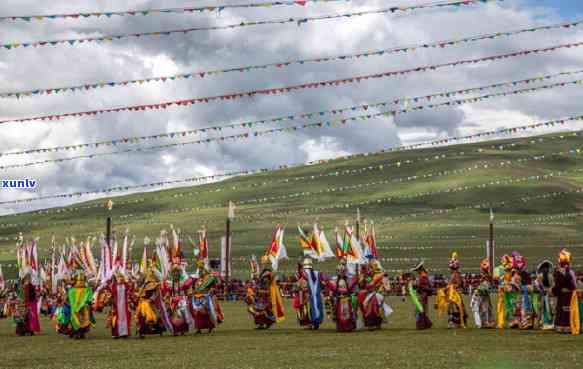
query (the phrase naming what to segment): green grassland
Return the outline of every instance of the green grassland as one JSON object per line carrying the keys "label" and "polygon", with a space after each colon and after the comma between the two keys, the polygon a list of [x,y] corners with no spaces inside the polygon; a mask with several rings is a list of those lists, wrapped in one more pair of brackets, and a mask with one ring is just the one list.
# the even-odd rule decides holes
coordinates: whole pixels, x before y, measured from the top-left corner
{"label": "green grassland", "polygon": [[96,326],[85,341],[74,341],[56,334],[49,321],[43,320],[43,332],[35,337],[15,337],[11,323],[0,319],[0,368],[69,369],[100,369],[231,368],[235,369],[324,368],[361,368],[510,369],[575,368],[583,366],[582,338],[539,331],[481,330],[474,328],[451,330],[446,328],[446,317],[439,318],[430,312],[436,327],[426,331],[416,331],[411,302],[393,298],[389,301],[395,311],[382,331],[337,333],[333,324],[328,320],[318,332],[299,328],[290,305],[286,305],[286,320],[268,331],[254,330],[252,320],[248,317],[243,303],[223,303],[226,321],[212,334],[195,335],[191,333],[182,337],[148,337],[144,339],[113,340],[108,335],[101,315]]}
{"label": "green grassland", "polygon": [[[374,219],[383,265],[391,275],[408,268],[422,257],[432,271],[444,272],[451,250],[459,250],[464,271],[475,271],[484,253],[490,206],[495,208],[498,254],[519,250],[526,255],[531,266],[543,258],[554,258],[561,246],[572,248],[576,266],[581,265],[583,238],[580,231],[583,197],[576,190],[583,186],[582,158],[569,152],[583,144],[582,135],[565,134],[362,156],[256,175],[233,178],[219,183],[152,192],[114,198],[115,205],[111,213],[118,234],[128,227],[138,240],[133,256],[138,257],[142,249],[141,239],[146,235],[153,237],[171,224],[192,236],[203,224],[209,228],[212,256],[217,256],[219,237],[224,234],[226,205],[230,199],[238,204],[233,229],[234,272],[239,278],[248,276],[245,256],[262,253],[270,240],[272,227],[279,222],[287,224],[286,243],[291,260],[282,263],[281,270],[288,273],[295,268],[295,258],[300,254],[295,229],[296,223],[309,224],[319,219],[332,242],[334,226],[354,219],[357,206],[365,219]],[[224,303],[226,322],[212,335],[176,337],[151,337],[144,340],[113,340],[109,338],[100,314],[97,327],[86,341],[71,341],[55,333],[49,321],[43,321],[43,333],[33,338],[15,338],[10,320],[0,321],[0,368],[94,368],[152,369],[163,368],[464,368],[470,369],[579,367],[583,365],[582,338],[537,331],[477,330],[447,330],[445,320],[431,312],[436,328],[420,332],[415,330],[411,303],[391,298],[394,313],[387,328],[376,332],[337,333],[329,322],[318,332],[300,330],[288,302],[286,322],[268,331],[255,331],[242,303]],[[0,218],[0,237],[14,237],[19,233],[41,237],[41,254],[46,255],[51,235],[55,235],[59,244],[69,235],[79,239],[103,232],[107,213],[98,200],[40,214],[30,213]],[[0,263],[11,263],[14,259],[14,241],[0,241]],[[520,178],[552,174],[550,178],[515,181]],[[326,271],[333,271],[334,261],[317,266]],[[14,268],[5,268],[5,274],[14,275]],[[262,201],[242,203],[254,199]]]}
{"label": "green grassland", "polygon": [[[282,272],[294,270],[295,259],[300,253],[295,228],[298,223],[310,224],[319,219],[327,231],[328,239],[332,244],[334,227],[354,218],[358,207],[364,218],[375,220],[380,250],[385,268],[391,272],[408,269],[418,258],[424,258],[433,271],[444,271],[451,250],[460,251],[463,270],[476,270],[488,235],[489,206],[495,208],[498,254],[516,249],[524,253],[532,264],[543,258],[553,258],[562,246],[574,247],[575,265],[579,256],[576,247],[583,246],[583,238],[579,232],[581,216],[559,218],[561,214],[578,213],[583,205],[583,196],[573,190],[583,186],[583,168],[581,155],[571,151],[583,145],[580,132],[514,139],[360,156],[248,176],[235,177],[218,183],[151,192],[113,198],[115,204],[111,214],[118,235],[128,227],[137,238],[134,257],[140,256],[143,236],[153,237],[171,224],[192,236],[204,224],[209,230],[212,257],[218,255],[219,237],[224,234],[227,201],[234,201],[237,205],[233,234],[234,272],[245,277],[247,263],[241,258],[253,254],[262,254],[270,239],[273,226],[279,222],[288,225],[285,240],[291,260],[282,264]],[[68,235],[80,239],[103,232],[108,212],[101,205],[106,200],[97,200],[59,209],[53,209],[47,214],[28,213],[0,218],[0,237],[14,238],[19,232],[41,238],[41,250],[46,254],[51,236],[55,235],[60,245]],[[8,263],[14,260],[14,241],[1,240],[0,245],[0,262]],[[540,180],[528,179],[517,182],[512,180],[552,173],[556,175]],[[331,262],[321,266],[325,270],[333,270]],[[188,245],[187,255],[193,254]]]}

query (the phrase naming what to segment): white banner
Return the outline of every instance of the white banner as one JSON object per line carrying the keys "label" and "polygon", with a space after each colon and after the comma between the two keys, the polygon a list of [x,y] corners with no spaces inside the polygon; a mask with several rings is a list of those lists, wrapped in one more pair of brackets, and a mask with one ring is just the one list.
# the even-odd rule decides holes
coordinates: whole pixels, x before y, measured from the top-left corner
{"label": "white banner", "polygon": [[[221,238],[221,246],[220,269],[220,276],[223,278],[227,278],[227,261],[229,264],[229,278],[231,274],[232,276],[232,266],[231,262],[230,251],[231,247],[230,247],[229,248],[229,255],[227,255],[226,241],[226,237],[224,236],[222,237]],[[232,246],[232,235],[229,240],[229,242],[230,246]]]}

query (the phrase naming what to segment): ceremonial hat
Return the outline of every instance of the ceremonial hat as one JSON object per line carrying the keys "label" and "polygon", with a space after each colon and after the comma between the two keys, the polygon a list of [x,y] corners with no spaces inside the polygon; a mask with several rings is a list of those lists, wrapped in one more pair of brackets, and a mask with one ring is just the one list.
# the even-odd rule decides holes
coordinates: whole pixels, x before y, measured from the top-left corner
{"label": "ceremonial hat", "polygon": [[537,273],[547,273],[552,270],[554,266],[552,262],[548,260],[543,260],[542,262],[538,264],[537,269],[536,268]]}
{"label": "ceremonial hat", "polygon": [[568,266],[571,262],[571,253],[565,249],[562,249],[559,254],[559,264],[562,266]]}

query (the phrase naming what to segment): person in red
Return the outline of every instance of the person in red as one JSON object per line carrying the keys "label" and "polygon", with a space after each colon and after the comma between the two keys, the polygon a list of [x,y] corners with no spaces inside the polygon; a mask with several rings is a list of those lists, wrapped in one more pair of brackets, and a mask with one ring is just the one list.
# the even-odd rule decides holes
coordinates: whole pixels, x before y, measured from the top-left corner
{"label": "person in red", "polygon": [[119,270],[113,277],[108,287],[111,298],[111,306],[109,326],[111,330],[111,334],[115,339],[122,338],[128,338],[131,334],[131,319],[130,307],[131,297],[134,295],[132,286],[128,283],[127,283],[125,275]]}
{"label": "person in red", "polygon": [[337,268],[337,276],[327,282],[327,288],[332,292],[333,319],[336,323],[337,331],[342,332],[349,332],[356,329],[357,317],[357,311],[358,305],[355,290],[357,283],[357,279],[348,276],[346,259],[342,258]]}
{"label": "person in red", "polygon": [[30,270],[26,270],[23,275],[19,291],[18,302],[19,302],[14,315],[14,320],[16,324],[16,334],[20,336],[32,336],[36,333],[40,332],[40,323],[38,315],[38,296],[37,287],[33,284],[32,271]]}
{"label": "person in red", "polygon": [[220,323],[224,322],[224,317],[216,296],[214,294],[214,290],[220,281],[210,273],[203,260],[198,260],[197,265],[199,275],[192,286],[192,297],[191,306],[196,332],[197,334],[201,333],[202,329],[207,329],[210,334]]}
{"label": "person in red", "polygon": [[170,274],[171,280],[167,287],[166,295],[169,302],[170,320],[173,326],[174,336],[183,335],[193,328],[194,330],[194,321],[188,305],[188,299],[185,292],[189,289],[193,282],[192,278],[188,277],[185,271],[178,263],[174,263]]}
{"label": "person in red", "polygon": [[359,283],[361,290],[358,295],[358,302],[363,315],[365,327],[371,330],[380,329],[382,324],[393,311],[384,301],[384,291],[388,289],[386,276],[377,260],[371,260],[368,267],[365,272],[361,273],[361,277]]}
{"label": "person in red", "polygon": [[432,322],[427,315],[428,309],[428,300],[431,295],[432,291],[428,273],[424,266],[424,261],[422,261],[410,271],[415,272],[419,275],[415,280],[411,282],[410,291],[411,296],[415,303],[416,307],[415,318],[416,316],[416,328],[419,330],[424,330],[432,327]]}

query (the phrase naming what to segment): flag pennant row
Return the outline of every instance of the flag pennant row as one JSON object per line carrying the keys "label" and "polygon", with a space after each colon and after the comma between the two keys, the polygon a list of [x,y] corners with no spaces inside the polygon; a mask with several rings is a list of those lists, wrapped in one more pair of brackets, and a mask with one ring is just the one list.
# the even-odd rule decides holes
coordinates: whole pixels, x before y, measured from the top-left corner
{"label": "flag pennant row", "polygon": [[[356,207],[377,206],[386,206],[386,204],[432,196],[476,190],[482,190],[489,187],[509,185],[513,184],[546,181],[558,177],[573,175],[578,175],[583,172],[583,168],[577,168],[570,170],[557,171],[542,174],[501,179],[492,179],[486,182],[476,184],[453,187],[447,187],[432,191],[428,191],[405,195],[396,195],[354,202],[337,202],[332,205],[305,208],[298,210],[291,210],[269,213],[263,212],[257,215],[240,216],[238,223],[253,223],[270,218],[286,218],[293,215],[300,216],[310,213],[317,213],[337,209],[347,209]],[[367,186],[386,185],[383,180],[382,183],[361,184],[361,186],[352,186],[313,192],[304,192],[271,197],[250,199],[236,202],[239,206],[260,204],[264,204],[274,201],[279,201],[283,198],[301,198],[318,195],[324,192],[336,192],[351,191]],[[209,204],[166,211],[152,211],[135,214],[123,214],[118,216],[120,220],[129,219],[129,223],[117,222],[118,225],[139,223],[139,221],[130,219],[138,217],[158,217],[165,214],[196,213],[206,209],[224,208],[229,205],[221,204]],[[416,217],[441,214],[462,210],[485,208],[484,204],[474,204],[422,213],[405,214],[397,217],[385,217],[377,224],[386,224],[389,219],[402,219],[408,217]],[[48,225],[87,226],[87,222],[73,221],[56,221],[51,223],[41,222],[3,223],[0,228],[44,226]],[[517,200],[508,200],[488,204],[490,205],[503,206],[517,201],[524,202],[535,199],[548,198],[549,193],[523,197]],[[573,190],[565,191],[561,194],[570,193],[581,193],[583,189],[578,188]],[[96,224],[100,224],[100,218],[95,218]]]}
{"label": "flag pennant row", "polygon": [[549,47],[517,51],[512,53],[502,54],[475,59],[466,59],[445,63],[418,67],[402,70],[385,72],[367,75],[355,76],[341,79],[313,82],[297,85],[241,92],[230,94],[162,102],[154,104],[129,106],[97,110],[21,118],[8,119],[0,121],[0,124],[51,121],[59,120],[71,117],[79,117],[94,116],[107,113],[130,112],[136,112],[165,109],[173,107],[188,106],[219,101],[230,102],[243,98],[253,97],[259,95],[276,95],[289,93],[307,89],[314,89],[328,87],[336,87],[341,85],[357,83],[368,80],[386,78],[407,75],[413,73],[434,71],[448,67],[456,67],[492,61],[504,60],[509,58],[520,57],[566,49],[576,48],[583,46],[583,42],[578,42],[553,46]]}
{"label": "flag pennant row", "polygon": [[455,7],[468,6],[483,3],[497,3],[504,0],[462,0],[460,1],[440,2],[406,6],[394,6],[387,8],[349,13],[296,18],[292,17],[287,18],[242,22],[225,25],[187,28],[174,30],[112,35],[89,38],[67,39],[50,40],[19,42],[13,42],[1,44],[1,48],[5,50],[14,50],[18,48],[37,47],[44,47],[62,45],[68,45],[72,46],[87,43],[94,43],[111,42],[126,39],[133,39],[149,37],[156,37],[169,36],[175,34],[187,34],[192,32],[222,30],[253,26],[266,25],[296,24],[299,26],[306,23],[334,19],[341,19],[376,14],[410,13],[416,10],[449,7]]}
{"label": "flag pennant row", "polygon": [[[418,156],[413,159],[384,161],[363,167],[325,172],[304,176],[288,177],[280,179],[263,180],[259,183],[252,183],[247,186],[239,185],[228,187],[234,190],[248,188],[253,188],[276,185],[280,183],[296,183],[300,181],[313,180],[326,177],[334,177],[355,175],[360,177],[364,172],[381,171],[392,169],[397,169],[417,163],[423,163],[440,160],[446,160],[468,154],[468,150],[446,154],[423,156]],[[391,149],[372,152],[368,152],[305,163],[297,163],[269,168],[253,169],[242,175],[271,172],[278,170],[290,169],[298,166],[330,163],[334,161],[347,160],[352,158],[367,157],[384,154]],[[491,145],[491,149],[497,151],[510,150],[518,144],[523,145],[533,145],[550,140],[562,140],[566,138],[583,136],[583,132],[572,132],[567,135],[561,134],[530,140],[513,141],[512,143]],[[85,205],[39,210],[29,213],[33,215],[39,215],[67,213],[102,207],[101,202]],[[172,198],[195,197],[222,191],[225,187],[223,184],[207,190],[185,191],[171,195]],[[128,199],[116,201],[116,208],[129,204],[133,205],[145,202],[146,197]],[[148,199],[159,200],[168,200],[169,196],[165,195],[149,196]],[[580,149],[571,149],[568,154],[575,156],[580,154]],[[394,178],[395,182],[414,179],[419,176],[413,176],[399,180]],[[483,153],[482,147],[475,149],[475,153]],[[513,134],[521,130],[516,129],[506,133]],[[564,155],[564,153],[552,154],[555,155]],[[425,144],[431,145],[432,141]],[[461,141],[463,137],[457,137]],[[402,149],[403,147],[394,149]]]}
{"label": "flag pennant row", "polygon": [[237,129],[252,128],[261,125],[286,122],[327,115],[338,115],[351,112],[383,107],[393,104],[398,105],[402,104],[406,106],[423,101],[430,102],[440,98],[446,98],[494,89],[519,86],[566,76],[571,76],[583,73],[583,70],[573,70],[519,80],[498,83],[490,85],[437,93],[423,96],[398,98],[388,101],[334,109],[319,112],[303,113],[247,122],[214,126],[183,131],[178,131],[153,135],[128,137],[90,143],[85,143],[74,145],[69,145],[46,148],[30,149],[22,151],[0,153],[0,157],[19,155],[48,153],[77,150],[88,148],[96,148],[140,143],[145,141],[165,139],[178,139],[190,135],[209,133],[219,133],[228,128]]}
{"label": "flag pennant row", "polygon": [[[147,184],[128,186],[119,186],[100,190],[48,195],[30,198],[5,201],[0,202],[0,205],[24,203],[28,203],[41,200],[54,199],[68,199],[90,195],[108,194],[118,192],[123,192],[138,189],[143,189],[154,188],[183,183],[203,183],[207,181],[214,181],[232,176],[241,175],[248,175],[262,173],[289,168],[289,166],[281,166],[276,169],[269,169],[247,170],[207,176],[156,182]],[[579,115],[517,127],[506,128],[459,137],[453,137],[432,141],[441,144],[453,144],[457,143],[462,139],[466,139],[469,137],[486,137],[503,133],[512,134],[521,131],[546,127],[553,127],[567,124],[573,122],[579,122],[583,121],[583,115]],[[385,152],[396,152],[411,149],[427,143],[397,147],[386,149]]]}
{"label": "flag pennant row", "polygon": [[404,54],[432,48],[437,48],[441,49],[467,43],[515,36],[520,34],[559,29],[569,29],[583,25],[583,21],[573,22],[526,28],[510,31],[476,35],[452,40],[445,40],[428,43],[396,47],[353,54],[294,60],[260,65],[251,65],[239,67],[196,72],[167,76],[118,81],[104,81],[72,86],[29,90],[25,91],[9,92],[0,93],[0,98],[14,98],[18,99],[43,95],[53,95],[71,92],[80,92],[111,87],[141,86],[146,83],[159,82],[170,82],[181,80],[200,78],[234,72],[248,72],[273,68],[278,71],[293,65],[302,65],[308,63],[321,63],[335,61],[358,60],[372,56],[381,56],[393,54]]}
{"label": "flag pennant row", "polygon": [[133,153],[143,153],[149,151],[167,150],[167,149],[184,147],[190,145],[200,145],[213,143],[217,143],[221,144],[229,141],[238,141],[281,133],[294,133],[300,130],[311,129],[334,128],[354,122],[363,121],[380,118],[389,118],[418,111],[442,108],[448,108],[485,101],[489,99],[529,93],[556,88],[561,88],[583,84],[583,79],[580,80],[561,82],[542,86],[484,95],[465,99],[453,100],[437,104],[419,105],[396,110],[384,111],[372,114],[365,114],[356,116],[340,118],[312,123],[308,123],[301,125],[293,126],[241,133],[227,136],[211,137],[198,140],[143,147],[130,148],[118,151],[100,153],[96,153],[53,159],[47,159],[39,161],[4,165],[0,165],[0,170],[5,170],[19,168],[27,168],[33,166],[60,163],[83,159],[94,159],[100,157],[122,154]]}
{"label": "flag pennant row", "polygon": [[90,18],[98,18],[107,19],[115,16],[122,17],[151,16],[156,16],[168,14],[189,14],[209,12],[215,12],[219,13],[227,9],[262,8],[267,8],[283,6],[304,6],[311,3],[320,3],[349,2],[352,0],[297,0],[293,1],[267,1],[251,3],[214,5],[195,7],[167,8],[132,10],[117,11],[95,12],[70,13],[60,14],[35,15],[13,16],[4,16],[0,17],[0,22],[19,21],[29,22],[36,21],[48,21],[68,19],[69,20],[80,20]]}

